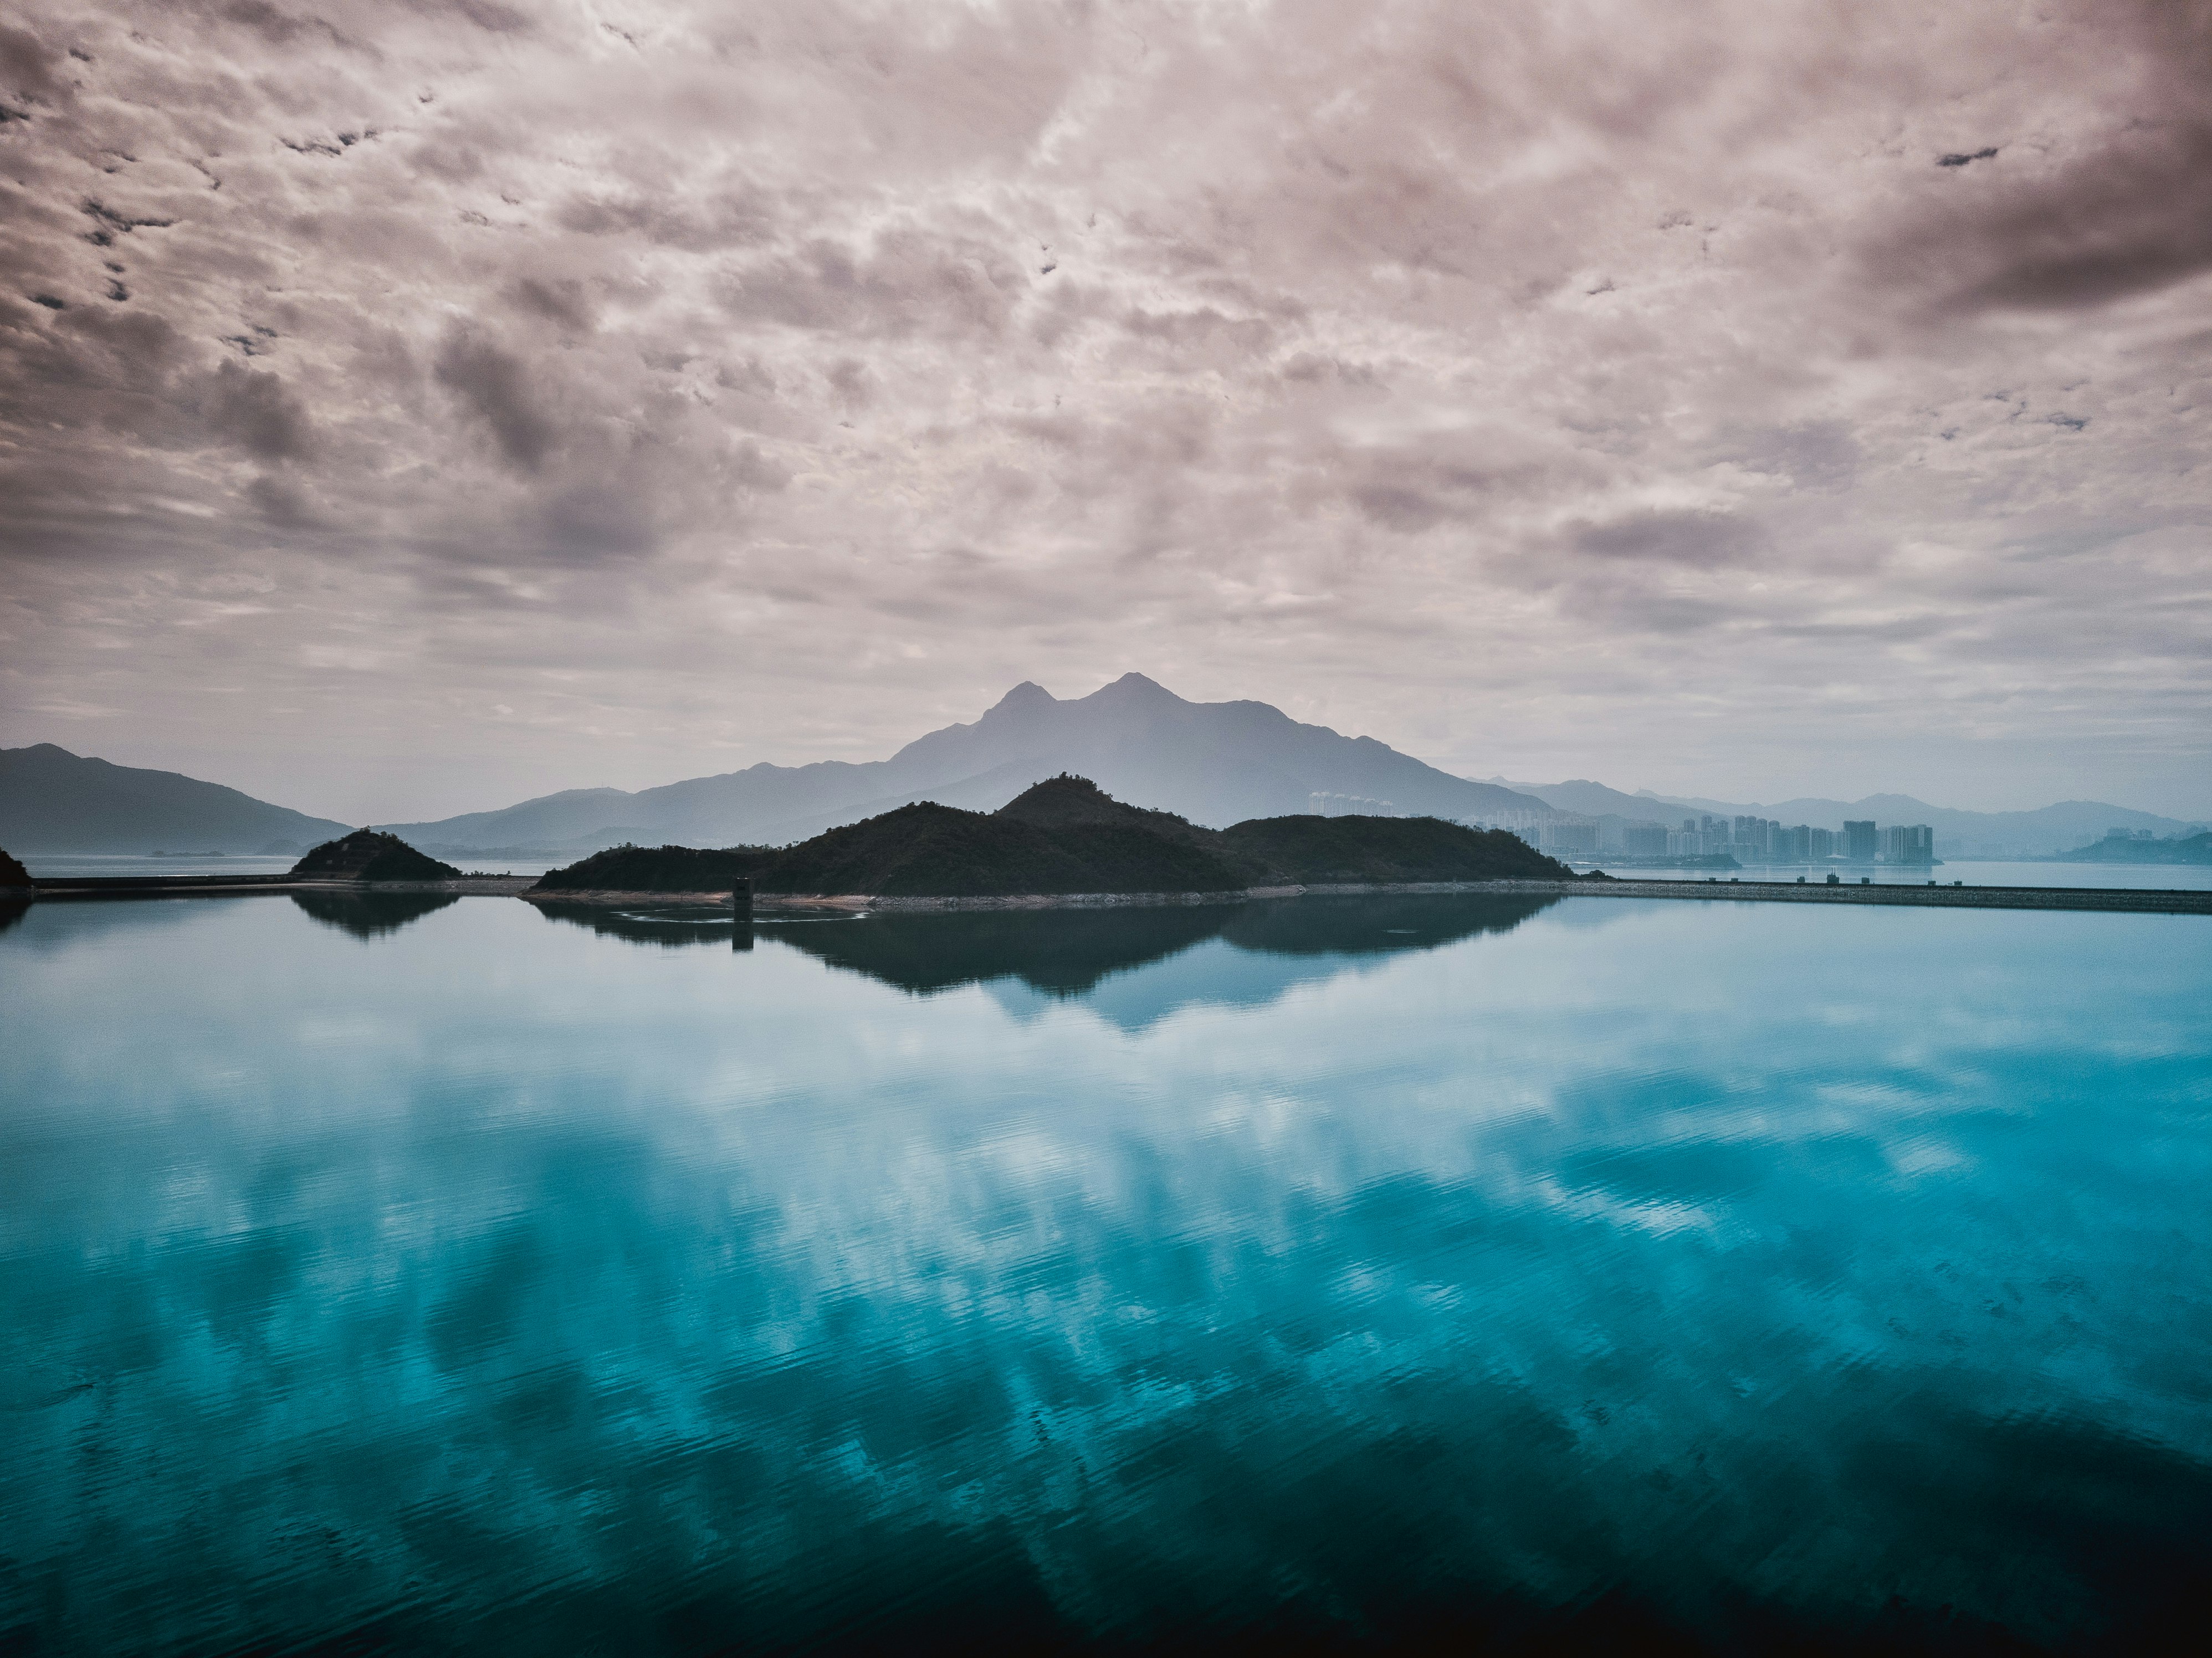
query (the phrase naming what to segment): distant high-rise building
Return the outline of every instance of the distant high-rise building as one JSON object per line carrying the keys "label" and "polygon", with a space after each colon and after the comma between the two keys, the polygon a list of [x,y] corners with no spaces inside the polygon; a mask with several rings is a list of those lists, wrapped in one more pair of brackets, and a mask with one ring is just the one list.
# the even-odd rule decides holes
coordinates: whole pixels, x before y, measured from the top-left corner
{"label": "distant high-rise building", "polygon": [[1822,828],[1808,828],[1807,855],[1809,861],[1820,861],[1832,857],[1835,854],[1837,837],[1836,833]]}
{"label": "distant high-rise building", "polygon": [[1669,832],[1660,823],[1631,823],[1625,826],[1623,832],[1624,850],[1632,856],[1665,855],[1668,852]]}
{"label": "distant high-rise building", "polygon": [[1927,825],[1890,825],[1881,832],[1883,861],[1893,865],[1929,866],[1934,862],[1933,829]]}
{"label": "distant high-rise building", "polygon": [[1850,861],[1856,863],[1869,863],[1875,860],[1878,851],[1877,827],[1874,821],[1846,821],[1844,825],[1844,855]]}
{"label": "distant high-rise building", "polygon": [[1599,825],[1594,821],[1557,820],[1540,826],[1538,845],[1540,849],[1556,857],[1595,858],[1598,853]]}

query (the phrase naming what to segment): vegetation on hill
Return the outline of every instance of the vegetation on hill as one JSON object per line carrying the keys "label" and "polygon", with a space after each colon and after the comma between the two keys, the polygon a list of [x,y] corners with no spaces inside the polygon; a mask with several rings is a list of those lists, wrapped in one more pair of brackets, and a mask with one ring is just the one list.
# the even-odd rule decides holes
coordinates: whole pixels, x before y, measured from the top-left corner
{"label": "vegetation on hill", "polygon": [[364,882],[430,882],[459,878],[461,871],[428,856],[394,835],[364,828],[314,847],[294,865],[289,874],[299,878],[345,879]]}
{"label": "vegetation on hill", "polygon": [[33,884],[25,866],[3,849],[0,849],[0,890],[28,888]]}
{"label": "vegetation on hill", "polygon": [[2195,835],[2168,839],[2142,840],[2110,838],[2067,854],[2065,860],[2137,864],[2212,864],[2212,832],[2200,832]]}
{"label": "vegetation on hill", "polygon": [[626,844],[600,851],[576,863],[545,874],[534,885],[532,890],[663,893],[726,891],[738,880],[752,878],[781,854],[771,848],[743,847],[714,850],[672,846],[646,847]]}
{"label": "vegetation on hill", "polygon": [[1428,882],[1569,878],[1573,872],[1506,831],[1474,829],[1436,818],[1295,816],[1246,821],[1220,833],[1224,846],[1255,876],[1250,884]]}
{"label": "vegetation on hill", "polygon": [[748,875],[759,893],[958,897],[1088,893],[1226,892],[1267,885],[1567,878],[1572,872],[1504,832],[1474,830],[1438,819],[1297,817],[1248,821],[1222,832],[1114,800],[1085,779],[1061,774],[988,815],[922,802],[830,831],[785,849],[616,848],[542,878],[535,891],[720,891]]}
{"label": "vegetation on hill", "polygon": [[1071,822],[1053,829],[1021,820],[921,803],[828,832],[786,851],[757,881],[757,890],[787,893],[865,893],[890,896],[964,896],[1100,892],[1228,891],[1249,885],[1239,868],[1207,847],[1133,823],[1110,821]]}

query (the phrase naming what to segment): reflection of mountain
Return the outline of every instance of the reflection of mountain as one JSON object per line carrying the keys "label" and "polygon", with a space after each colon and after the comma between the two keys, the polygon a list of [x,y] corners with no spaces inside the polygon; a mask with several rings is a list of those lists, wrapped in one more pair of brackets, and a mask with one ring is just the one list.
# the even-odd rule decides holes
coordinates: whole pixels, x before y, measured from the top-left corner
{"label": "reflection of mountain", "polygon": [[[1258,1005],[1305,979],[1332,976],[1341,968],[1266,962],[1268,957],[1356,957],[1431,948],[1482,932],[1506,932],[1558,899],[1449,895],[1315,897],[1233,905],[1090,910],[878,914],[849,925],[778,929],[770,936],[832,964],[917,993],[1007,980],[1052,998],[1090,998],[1116,1023],[1143,1024],[1192,1001]],[[1171,960],[1214,938],[1226,947],[1188,965]]]}
{"label": "reflection of mountain", "polygon": [[1055,996],[1084,995],[1110,973],[1158,961],[1218,933],[1240,906],[1220,905],[1119,909],[877,914],[850,925],[779,927],[771,936],[825,962],[910,991],[926,993],[1001,978],[1016,978],[1041,992]]}
{"label": "reflection of mountain", "polygon": [[623,910],[582,903],[544,902],[534,905],[547,919],[586,928],[596,933],[631,942],[672,948],[690,945],[729,946],[735,931],[738,947],[750,949],[751,929],[750,923],[738,929],[728,908],[694,904],[660,905]]}
{"label": "reflection of mountain", "polygon": [[21,922],[29,908],[30,901],[26,898],[7,894],[0,894],[0,932],[4,932]]}
{"label": "reflection of mountain", "polygon": [[295,905],[315,920],[364,940],[393,933],[430,914],[459,902],[459,895],[322,891],[295,891],[291,896]]}
{"label": "reflection of mountain", "polygon": [[1407,894],[1369,896],[1319,896],[1244,907],[1223,931],[1227,941],[1243,950],[1285,955],[1361,954],[1432,948],[1478,933],[1508,932],[1559,900],[1553,897]]}

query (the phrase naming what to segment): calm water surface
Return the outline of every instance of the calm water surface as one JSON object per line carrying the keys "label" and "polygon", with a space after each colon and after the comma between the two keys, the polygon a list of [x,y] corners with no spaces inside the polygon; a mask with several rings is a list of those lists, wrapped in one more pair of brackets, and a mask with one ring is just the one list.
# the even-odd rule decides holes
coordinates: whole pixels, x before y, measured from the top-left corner
{"label": "calm water surface", "polygon": [[1519,1645],[2130,1650],[2187,1627],[2212,1540],[2212,926],[2203,918],[1426,898],[1127,913],[882,918],[732,928],[692,912],[544,914],[513,900],[266,898],[35,905],[0,938],[0,1650],[33,1652],[750,1650],[1478,1640]]}

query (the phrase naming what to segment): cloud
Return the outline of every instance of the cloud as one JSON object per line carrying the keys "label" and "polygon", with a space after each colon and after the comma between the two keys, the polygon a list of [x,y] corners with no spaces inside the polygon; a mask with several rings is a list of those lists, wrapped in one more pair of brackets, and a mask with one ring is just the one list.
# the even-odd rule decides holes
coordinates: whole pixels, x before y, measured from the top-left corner
{"label": "cloud", "polygon": [[1730,514],[1717,511],[1650,508],[1603,522],[1581,524],[1572,531],[1571,544],[1576,551],[1601,559],[1705,569],[1748,562],[1759,552],[1762,538],[1755,527]]}
{"label": "cloud", "polygon": [[260,459],[276,461],[304,459],[314,447],[311,417],[302,400],[273,373],[248,369],[234,361],[225,361],[216,370],[208,410],[209,429]]}
{"label": "cloud", "polygon": [[[191,659],[113,647],[202,581],[275,582],[285,603],[210,624],[231,678],[297,714],[267,729],[312,769],[362,703],[309,671],[368,629],[407,641],[419,669],[387,717],[476,742],[454,708],[517,708],[487,749],[527,787],[885,751],[1031,677],[1074,690],[1144,662],[1188,695],[1257,697],[1480,773],[1570,773],[1756,797],[1942,785],[1999,750],[2061,793],[2119,795],[2201,774],[2212,714],[2203,447],[2212,437],[2209,17],[2199,0],[2009,9],[1605,0],[1477,13],[1449,3],[901,9],[819,0],[586,12],[244,0],[82,9],[28,0],[1,38],[0,129],[0,553],[10,671],[58,697],[128,708],[155,740],[227,718]],[[359,799],[338,816],[430,816],[437,804]]]}
{"label": "cloud", "polygon": [[483,422],[507,460],[523,471],[537,471],[558,438],[555,424],[540,406],[522,361],[515,355],[457,324],[447,335],[433,368],[438,382],[453,392],[464,407]]}
{"label": "cloud", "polygon": [[2076,311],[2173,285],[2212,269],[2212,8],[2199,0],[2147,0],[2114,8],[2098,69],[2112,82],[2112,101],[2080,131],[2046,132],[2029,149],[1995,145],[1945,154],[1937,165],[1955,171],[1974,167],[1976,189],[1960,199],[1932,199],[1875,245],[1875,264],[1885,275],[1931,288],[1941,309],[1950,313],[2002,309]]}

